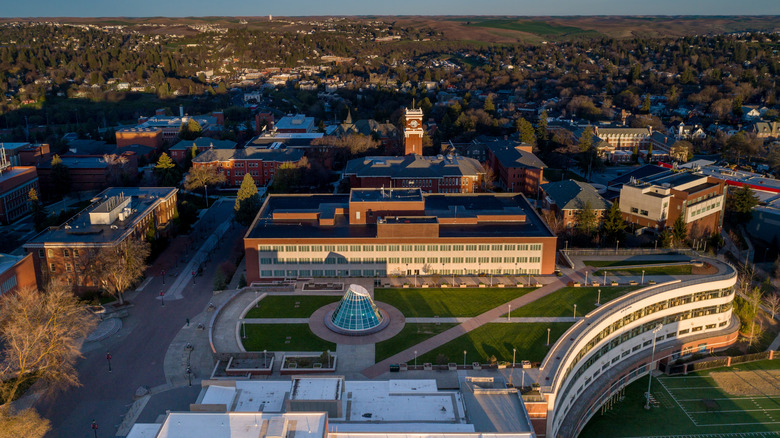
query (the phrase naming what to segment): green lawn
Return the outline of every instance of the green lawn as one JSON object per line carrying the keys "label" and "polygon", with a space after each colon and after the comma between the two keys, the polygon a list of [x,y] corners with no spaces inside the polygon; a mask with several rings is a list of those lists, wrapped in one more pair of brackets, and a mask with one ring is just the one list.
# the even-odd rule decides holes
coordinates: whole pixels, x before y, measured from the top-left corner
{"label": "green lawn", "polygon": [[640,268],[631,268],[616,270],[599,270],[593,273],[594,276],[599,276],[604,274],[604,271],[606,271],[608,275],[627,276],[632,276],[641,275],[643,270],[646,276],[653,275],[692,275],[692,265],[688,264],[686,265],[650,267]]}
{"label": "green lawn", "polygon": [[[295,351],[322,352],[328,350],[335,351],[336,347],[335,343],[328,342],[314,335],[307,324],[246,324],[246,334],[247,338],[242,341],[245,349],[248,351]],[[290,337],[289,343],[286,343],[287,337]]]}
{"label": "green lawn", "polygon": [[564,287],[544,297],[516,309],[512,309],[512,317],[573,317],[573,305],[577,304],[577,316],[583,316],[596,308],[596,304],[598,297],[598,290],[601,289],[601,300],[602,304],[637,289],[642,286],[624,286],[620,287]]}
{"label": "green lawn", "polygon": [[[773,417],[780,406],[780,397],[770,396],[737,397],[722,391],[708,375],[715,372],[780,369],[780,360],[754,362],[736,365],[730,368],[720,368],[691,373],[684,377],[660,377],[662,384],[653,379],[652,394],[660,405],[647,412],[644,408],[644,396],[647,386],[647,378],[642,378],[628,386],[625,391],[625,399],[614,404],[612,409],[603,413],[597,412],[579,436],[585,438],[636,437],[672,435],[677,436],[691,436],[734,432],[738,431],[742,433],[780,431],[780,424]],[[712,399],[717,401],[720,410],[706,410],[701,399]]]}
{"label": "green lawn", "polygon": [[259,301],[258,307],[254,307],[247,313],[246,318],[308,318],[316,310],[328,304],[338,301],[341,298],[337,296],[302,296],[298,295],[294,296],[290,296],[270,295]]}
{"label": "green lawn", "polygon": [[390,339],[377,343],[375,347],[375,360],[378,362],[426,340],[427,339],[458,325],[455,323],[446,323],[437,325],[430,323],[407,323],[399,334]]}
{"label": "green lawn", "polygon": [[641,265],[650,265],[664,263],[671,263],[667,260],[587,260],[582,262],[587,266],[600,267],[624,266]]}
{"label": "green lawn", "polygon": [[436,364],[438,355],[442,354],[446,357],[448,362],[463,363],[463,351],[467,351],[466,358],[467,365],[476,361],[487,363],[489,357],[495,355],[498,361],[512,361],[513,348],[517,349],[516,361],[527,360],[534,362],[541,362],[549,349],[546,345],[547,337],[547,328],[551,328],[550,341],[551,345],[573,324],[569,323],[489,323],[453,340],[434,350],[418,357],[418,364],[428,362]]}
{"label": "green lawn", "polygon": [[532,291],[535,288],[417,288],[401,289],[377,288],[375,292],[375,300],[387,303],[397,308],[407,317],[471,317],[476,316]]}

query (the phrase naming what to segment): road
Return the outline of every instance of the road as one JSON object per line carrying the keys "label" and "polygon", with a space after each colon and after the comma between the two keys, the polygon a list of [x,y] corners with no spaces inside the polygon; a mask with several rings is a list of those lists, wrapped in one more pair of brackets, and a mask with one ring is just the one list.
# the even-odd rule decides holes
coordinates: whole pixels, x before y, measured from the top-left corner
{"label": "road", "polygon": [[[153,388],[166,383],[163,367],[164,358],[169,345],[186,321],[204,310],[212,296],[211,287],[215,273],[220,261],[228,257],[235,241],[242,237],[240,228],[232,228],[226,234],[195,286],[190,282],[183,293],[183,300],[166,300],[163,308],[159,299],[159,292],[171,286],[173,282],[169,272],[168,280],[164,286],[161,277],[155,276],[137,295],[129,294],[129,298],[135,307],[130,308],[128,317],[123,320],[124,326],[117,334],[99,343],[89,343],[84,346],[84,357],[76,364],[82,386],[39,400],[36,407],[43,416],[51,421],[53,429],[47,436],[54,438],[92,438],[91,421],[96,420],[99,426],[98,436],[114,436],[117,428],[133,400],[136,390],[142,386]],[[232,202],[224,202],[209,210],[202,221],[201,235],[207,235],[224,221],[232,218]],[[154,266],[169,264],[181,256],[173,245],[157,259]],[[112,354],[112,372],[108,373],[107,350]],[[150,272],[159,272],[153,266]],[[188,251],[190,258],[195,251]]]}

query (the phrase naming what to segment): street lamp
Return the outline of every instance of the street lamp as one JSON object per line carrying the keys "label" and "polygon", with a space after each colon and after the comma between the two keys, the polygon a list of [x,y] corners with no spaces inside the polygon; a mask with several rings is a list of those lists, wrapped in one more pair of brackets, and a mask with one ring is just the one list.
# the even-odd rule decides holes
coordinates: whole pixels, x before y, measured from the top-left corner
{"label": "street lamp", "polygon": [[463,351],[464,357],[464,369],[466,366],[466,357],[467,351],[465,350]]}
{"label": "street lamp", "polygon": [[186,371],[188,378],[188,386],[192,386],[192,374],[191,367],[188,366],[186,370]]}
{"label": "street lamp", "polygon": [[642,270],[642,273],[641,280],[640,284],[643,284],[644,282],[644,278],[645,270]]}
{"label": "street lamp", "polygon": [[108,371],[111,372],[112,372],[111,363],[112,356],[111,356],[110,352],[108,352],[106,353],[106,357],[108,364]]}
{"label": "street lamp", "polygon": [[243,322],[242,320],[242,339],[246,339],[245,324],[244,320]]}
{"label": "street lamp", "polygon": [[654,359],[654,355],[656,343],[656,334],[663,326],[659,324],[652,330],[653,342],[651,356],[651,360],[648,366],[648,378],[649,376],[648,384],[648,388],[646,396],[646,402],[645,409],[648,410],[650,409],[650,394],[652,375],[652,371]]}
{"label": "street lamp", "polygon": [[602,290],[598,289],[597,301],[596,306],[600,306],[600,295],[601,291]]}
{"label": "street lamp", "polygon": [[604,274],[604,278],[603,285],[606,286],[607,272],[605,269]]}
{"label": "street lamp", "polygon": [[332,367],[331,366],[331,352],[328,348],[327,352],[328,358],[328,368]]}
{"label": "street lamp", "polygon": [[161,303],[161,307],[164,307],[164,291],[161,291],[160,293]]}
{"label": "street lamp", "polygon": [[98,423],[97,425],[96,420],[93,419],[91,426],[92,429],[94,434],[94,437],[97,438]]}
{"label": "street lamp", "polygon": [[576,318],[576,312],[577,306],[578,305],[574,304],[573,317]]}
{"label": "street lamp", "polygon": [[550,344],[550,336],[551,328],[547,328],[547,344],[545,345],[549,346]]}
{"label": "street lamp", "polygon": [[514,371],[516,355],[516,348],[513,348],[513,353],[512,368],[510,372],[509,381],[510,386],[512,383],[512,379]]}
{"label": "street lamp", "polygon": [[416,370],[417,362],[417,355],[418,353],[416,349],[414,352],[414,364]]}
{"label": "street lamp", "polygon": [[588,282],[588,272],[589,271],[585,270],[585,282],[586,286]]}
{"label": "street lamp", "polygon": [[510,322],[511,320],[511,304],[508,304],[508,317],[507,321]]}

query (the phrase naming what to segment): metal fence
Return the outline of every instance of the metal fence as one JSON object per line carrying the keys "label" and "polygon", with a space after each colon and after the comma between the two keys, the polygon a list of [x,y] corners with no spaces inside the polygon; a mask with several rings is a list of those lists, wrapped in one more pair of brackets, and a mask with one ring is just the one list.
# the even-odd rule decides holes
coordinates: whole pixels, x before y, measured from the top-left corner
{"label": "metal fence", "polygon": [[688,248],[661,248],[657,249],[645,248],[623,249],[617,249],[603,248],[601,249],[563,249],[562,252],[568,255],[581,256],[596,256],[619,255],[686,255],[694,257],[698,257],[700,253]]}
{"label": "metal fence", "polygon": [[722,367],[731,366],[742,363],[771,359],[773,360],[780,359],[780,355],[775,355],[770,351],[763,352],[722,358],[711,361],[677,365],[670,366],[668,372],[669,375],[683,374],[687,372],[692,372]]}

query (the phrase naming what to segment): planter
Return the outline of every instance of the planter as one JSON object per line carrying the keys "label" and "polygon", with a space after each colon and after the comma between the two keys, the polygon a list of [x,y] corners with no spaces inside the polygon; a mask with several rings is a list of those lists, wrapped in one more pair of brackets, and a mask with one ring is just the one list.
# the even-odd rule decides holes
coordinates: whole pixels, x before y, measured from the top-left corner
{"label": "planter", "polygon": [[521,360],[521,367],[524,369],[529,369],[532,367],[531,362],[527,360],[523,360],[522,362]]}
{"label": "planter", "polygon": [[483,283],[480,283],[478,287],[480,288],[484,288],[487,286]]}
{"label": "planter", "polygon": [[333,353],[330,354],[331,359],[330,364],[322,362],[322,354],[312,353],[310,354],[299,354],[292,356],[283,355],[282,360],[282,366],[280,369],[280,374],[284,375],[314,373],[331,373],[336,371],[338,357]]}
{"label": "planter", "polygon": [[466,284],[462,283],[458,286],[461,288],[466,288],[467,286]]}
{"label": "planter", "polygon": [[402,371],[407,371],[408,369],[408,364],[404,363],[400,363],[402,364],[399,364],[399,370]]}
{"label": "planter", "polygon": [[580,287],[580,283],[578,282],[570,282],[569,285],[571,287]]}
{"label": "planter", "polygon": [[629,284],[630,285],[635,286],[633,285],[638,285],[638,282],[634,281],[630,281]]}
{"label": "planter", "polygon": [[506,286],[502,283],[500,283],[496,286],[499,288],[503,288]]}
{"label": "planter", "polygon": [[225,375],[230,376],[265,375],[271,375],[274,361],[274,353],[268,353],[264,354],[250,353],[253,356],[245,357],[241,357],[231,356],[228,360],[225,369]]}
{"label": "planter", "polygon": [[473,362],[472,364],[472,368],[475,370],[480,370],[482,369],[482,365],[478,362]]}
{"label": "planter", "polygon": [[422,284],[421,287],[423,288],[427,288],[430,286],[427,284]]}
{"label": "planter", "polygon": [[457,369],[457,364],[455,363],[448,363],[448,370],[452,371],[456,371]]}
{"label": "planter", "polygon": [[507,364],[503,363],[499,363],[497,366],[498,369],[505,369],[507,368]]}
{"label": "planter", "polygon": [[543,286],[542,283],[537,283],[539,282],[535,283],[535,287],[541,287]]}
{"label": "planter", "polygon": [[441,288],[447,288],[448,286],[447,284],[443,284],[442,283]]}
{"label": "planter", "polygon": [[403,286],[401,287],[405,288],[409,288],[409,284],[403,284]]}
{"label": "planter", "polygon": [[423,370],[428,371],[434,370],[433,369],[433,367],[431,363],[424,363],[423,366]]}
{"label": "planter", "polygon": [[611,284],[611,286],[618,286],[619,284],[618,282],[612,281]]}

